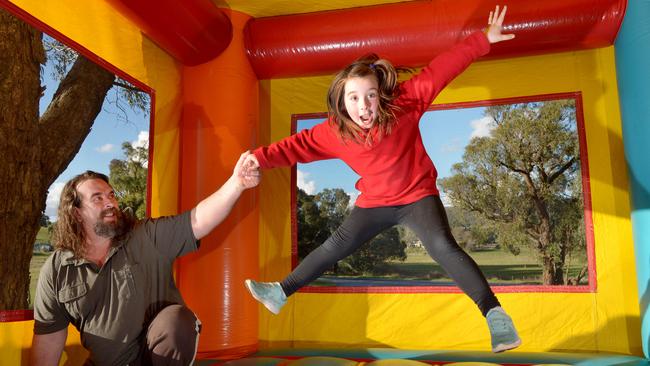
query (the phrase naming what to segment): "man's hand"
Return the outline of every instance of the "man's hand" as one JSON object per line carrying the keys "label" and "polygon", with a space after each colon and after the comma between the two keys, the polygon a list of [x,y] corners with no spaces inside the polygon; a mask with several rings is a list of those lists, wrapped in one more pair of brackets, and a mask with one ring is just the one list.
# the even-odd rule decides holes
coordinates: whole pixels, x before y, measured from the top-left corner
{"label": "man's hand", "polygon": [[499,10],[499,6],[497,5],[494,11],[489,12],[488,24],[489,26],[485,32],[485,33],[490,44],[513,39],[516,36],[513,34],[502,34],[502,26],[505,16],[507,10],[507,6],[504,6],[501,12]]}
{"label": "man's hand", "polygon": [[258,161],[250,151],[245,151],[240,157],[233,171],[233,177],[235,177],[240,187],[246,189],[254,187],[260,183],[261,177]]}

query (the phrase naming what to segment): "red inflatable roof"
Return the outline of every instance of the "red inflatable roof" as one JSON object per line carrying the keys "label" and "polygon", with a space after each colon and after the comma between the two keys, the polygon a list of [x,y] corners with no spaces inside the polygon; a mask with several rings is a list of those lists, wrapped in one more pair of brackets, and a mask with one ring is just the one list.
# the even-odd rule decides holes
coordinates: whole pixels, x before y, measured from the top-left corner
{"label": "red inflatable roof", "polygon": [[208,61],[218,56],[229,44],[232,38],[232,28],[230,18],[210,0],[107,0],[125,15],[134,21],[150,39],[185,65],[190,66],[197,65]]}
{"label": "red inflatable roof", "polygon": [[[375,52],[399,65],[416,67],[425,64],[435,55],[469,34],[486,26],[488,13],[495,5],[495,1],[469,0],[438,0],[434,1],[413,1],[310,13],[254,18],[249,21],[244,32],[248,57],[259,79],[315,75],[335,72],[363,53]],[[624,15],[626,0],[519,0],[501,2],[509,7],[506,19],[506,31],[516,33],[516,40],[495,45],[488,57],[497,58],[602,47],[613,44]],[[139,1],[111,0],[136,20],[148,36],[186,65],[194,65],[208,61],[222,52],[230,42],[232,31],[228,17],[209,0],[143,0]]]}

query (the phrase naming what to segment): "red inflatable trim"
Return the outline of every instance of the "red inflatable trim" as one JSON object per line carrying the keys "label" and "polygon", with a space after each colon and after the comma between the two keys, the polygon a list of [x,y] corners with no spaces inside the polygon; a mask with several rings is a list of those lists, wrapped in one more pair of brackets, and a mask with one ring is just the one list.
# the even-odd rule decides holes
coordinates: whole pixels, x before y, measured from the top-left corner
{"label": "red inflatable trim", "polygon": [[2,310],[0,313],[0,323],[5,322],[25,321],[29,320],[33,320],[33,310]]}
{"label": "red inflatable trim", "polygon": [[[332,73],[342,68],[362,54],[375,52],[399,65],[416,67],[424,65],[434,56],[473,32],[485,28],[490,10],[494,8],[494,1],[470,0],[439,0],[435,1],[416,1],[303,14],[250,19],[244,32],[248,56],[259,79],[302,76]],[[626,0],[521,0],[501,2],[509,6],[504,31],[516,33],[516,40],[495,44],[488,58],[497,58],[604,47],[613,43],[623,18],[626,5]]]}
{"label": "red inflatable trim", "polygon": [[186,66],[194,66],[208,61],[219,55],[229,44],[232,38],[232,27],[229,17],[209,0],[191,0],[186,1],[166,0],[141,0],[137,1],[123,0],[109,0],[115,7],[139,26],[148,37]]}

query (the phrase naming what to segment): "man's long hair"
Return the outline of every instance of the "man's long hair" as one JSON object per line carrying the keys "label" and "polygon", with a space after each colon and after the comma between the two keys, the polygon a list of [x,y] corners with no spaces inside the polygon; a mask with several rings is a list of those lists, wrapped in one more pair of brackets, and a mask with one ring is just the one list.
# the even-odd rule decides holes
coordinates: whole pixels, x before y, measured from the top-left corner
{"label": "man's long hair", "polygon": [[[109,179],[106,175],[92,171],[87,171],[76,176],[66,183],[61,194],[58,210],[58,219],[55,225],[52,240],[56,249],[69,250],[73,252],[75,258],[83,258],[86,251],[86,238],[83,223],[79,221],[75,215],[75,209],[81,207],[81,198],[77,188],[80,184],[88,180],[99,179],[109,184]],[[128,233],[133,226],[135,220],[129,215],[124,215],[120,212],[121,219],[126,221],[124,223],[126,227],[125,233]]]}

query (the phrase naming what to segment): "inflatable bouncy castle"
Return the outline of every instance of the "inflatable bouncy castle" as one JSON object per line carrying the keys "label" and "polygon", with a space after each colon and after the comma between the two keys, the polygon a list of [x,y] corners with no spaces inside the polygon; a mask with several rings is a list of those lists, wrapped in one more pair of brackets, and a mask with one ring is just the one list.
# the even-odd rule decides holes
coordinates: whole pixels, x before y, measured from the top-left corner
{"label": "inflatable bouncy castle", "polygon": [[[497,286],[494,291],[516,322],[523,344],[516,351],[494,355],[489,352],[490,335],[473,303],[456,288],[439,291],[413,291],[397,288],[301,291],[292,296],[280,315],[271,314],[250,297],[242,283],[247,278],[276,282],[292,270],[294,169],[265,170],[261,186],[245,193],[226,221],[204,240],[199,251],[176,261],[176,282],[187,303],[203,323],[196,364],[261,365],[454,365],[648,365],[650,341],[650,171],[645,144],[650,138],[650,73],[646,67],[650,54],[650,3],[640,0],[523,0],[498,3],[509,7],[505,31],[516,34],[515,40],[494,45],[490,53],[470,66],[437,97],[435,105],[473,104],[485,101],[568,95],[578,101],[583,126],[581,152],[583,181],[590,197],[585,202],[585,226],[590,235],[588,286]],[[375,52],[397,64],[417,68],[474,31],[485,28],[487,14],[497,3],[480,0],[334,0],[330,1],[234,0],[138,1],[0,0],[0,7],[152,94],[148,210],[152,217],[177,213],[191,208],[228,178],[238,154],[291,135],[295,116],[326,113],[325,97],[332,74],[364,53]],[[28,311],[19,316],[0,311],[0,365],[27,365],[34,325]],[[86,354],[71,326],[62,364],[82,364]]]}

